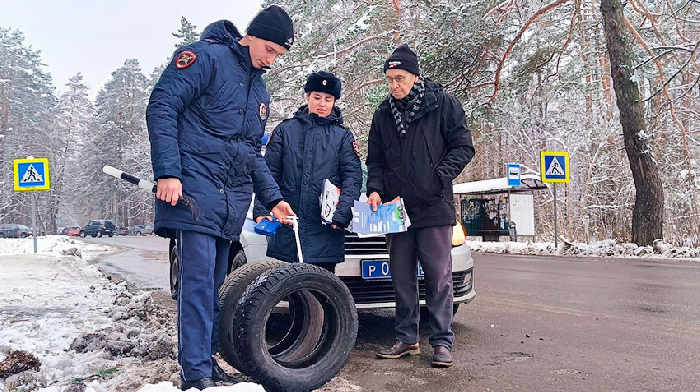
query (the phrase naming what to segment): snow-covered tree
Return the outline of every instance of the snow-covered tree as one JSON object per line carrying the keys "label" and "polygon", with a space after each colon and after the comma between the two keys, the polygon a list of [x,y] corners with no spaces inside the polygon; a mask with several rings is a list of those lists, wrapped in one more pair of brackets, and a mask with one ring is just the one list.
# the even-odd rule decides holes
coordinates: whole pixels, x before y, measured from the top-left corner
{"label": "snow-covered tree", "polygon": [[[31,195],[26,193],[15,193],[13,189],[13,160],[30,156],[40,157],[45,153],[44,144],[48,139],[47,129],[51,125],[52,111],[56,101],[50,75],[43,70],[40,53],[27,44],[21,32],[0,27],[0,56],[3,60],[0,64],[0,168],[0,213],[0,222],[12,222],[29,223],[31,219]],[[45,222],[51,220],[41,214],[48,199],[46,192],[38,192],[39,208],[39,226],[45,230]]]}

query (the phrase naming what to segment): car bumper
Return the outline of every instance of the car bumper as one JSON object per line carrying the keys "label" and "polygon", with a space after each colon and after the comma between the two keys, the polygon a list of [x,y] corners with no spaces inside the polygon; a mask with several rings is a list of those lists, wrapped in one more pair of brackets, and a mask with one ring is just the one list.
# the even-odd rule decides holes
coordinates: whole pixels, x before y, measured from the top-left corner
{"label": "car bumper", "polygon": [[[345,255],[345,261],[336,265],[336,275],[346,284],[352,295],[358,309],[395,308],[395,293],[391,279],[362,279],[362,260],[388,260],[389,256],[385,253],[369,253],[362,255]],[[474,263],[469,246],[463,245],[453,248],[451,252],[452,260],[453,294],[453,304],[469,303],[475,298],[474,281]],[[425,285],[423,280],[419,278],[419,301],[421,305],[425,305]]]}

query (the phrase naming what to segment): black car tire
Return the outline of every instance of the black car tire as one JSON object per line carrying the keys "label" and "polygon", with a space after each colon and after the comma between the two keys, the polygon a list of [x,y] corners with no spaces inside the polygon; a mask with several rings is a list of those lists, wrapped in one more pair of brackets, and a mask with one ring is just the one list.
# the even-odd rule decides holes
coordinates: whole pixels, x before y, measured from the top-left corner
{"label": "black car tire", "polygon": [[142,236],[142,234],[139,230],[136,234],[139,236]]}
{"label": "black car tire", "polygon": [[[335,275],[324,269],[309,264],[289,263],[274,268],[262,274],[251,283],[238,302],[233,320],[233,326],[235,349],[243,365],[242,371],[250,376],[268,390],[279,391],[309,391],[320,387],[332,379],[346,363],[354,346],[357,334],[358,324],[356,308],[349,290]],[[320,304],[323,312],[323,327],[321,332],[309,353],[288,363],[277,359],[269,351],[266,340],[267,322],[271,312],[281,300],[302,293],[311,293]],[[310,319],[312,323],[315,318],[312,313]]]}
{"label": "black car tire", "polygon": [[103,235],[102,231],[99,231],[98,229],[96,236],[97,234],[97,237],[101,238]]}
{"label": "black car tire", "polygon": [[247,263],[239,268],[234,270],[229,274],[219,290],[219,294],[221,307],[220,336],[219,353],[225,361],[235,368],[240,370],[241,363],[232,341],[235,335],[233,328],[233,318],[237,308],[240,298],[251,282],[255,280],[258,276],[272,268],[285,264],[284,262],[278,261],[260,261],[258,262]]}
{"label": "black car tire", "polygon": [[22,238],[23,239],[28,237],[28,234],[23,232],[23,233],[20,234],[20,238]]}
{"label": "black car tire", "polygon": [[114,234],[113,233],[109,233],[108,236],[109,237],[113,237]]}
{"label": "black car tire", "polygon": [[85,232],[81,230],[79,233],[79,235],[82,239],[83,238],[86,236]]}

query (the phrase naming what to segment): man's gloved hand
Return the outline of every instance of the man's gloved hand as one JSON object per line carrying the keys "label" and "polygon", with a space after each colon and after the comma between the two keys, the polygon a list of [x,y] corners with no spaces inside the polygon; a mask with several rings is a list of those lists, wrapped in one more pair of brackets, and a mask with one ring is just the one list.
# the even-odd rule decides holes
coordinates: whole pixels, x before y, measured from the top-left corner
{"label": "man's gloved hand", "polygon": [[291,225],[294,223],[286,218],[289,216],[296,216],[296,214],[288,203],[284,201],[280,201],[280,202],[276,204],[274,208],[272,208],[271,213],[283,224]]}

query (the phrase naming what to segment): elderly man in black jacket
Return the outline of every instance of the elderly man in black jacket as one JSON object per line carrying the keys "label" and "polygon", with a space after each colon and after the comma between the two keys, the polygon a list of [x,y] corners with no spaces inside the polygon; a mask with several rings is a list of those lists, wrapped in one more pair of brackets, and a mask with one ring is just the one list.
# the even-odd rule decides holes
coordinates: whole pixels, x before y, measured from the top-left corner
{"label": "elderly man in black jacket", "polygon": [[396,294],[396,344],[377,353],[378,358],[392,359],[419,354],[419,302],[417,276],[417,264],[420,259],[426,282],[426,302],[430,317],[429,324],[431,330],[430,343],[434,349],[432,363],[434,367],[448,367],[452,365],[451,351],[454,339],[452,330],[453,316],[453,302],[451,251],[451,230],[457,219],[453,201],[452,182],[470,161],[475,152],[462,105],[457,99],[443,91],[441,85],[421,76],[416,54],[406,45],[400,45],[384,63],[384,71],[391,92],[375,111],[369,134],[367,163],[368,171],[367,189],[368,201],[374,209],[383,201],[390,201],[397,197],[403,198],[412,226],[405,232],[387,235],[390,257],[390,271]]}

